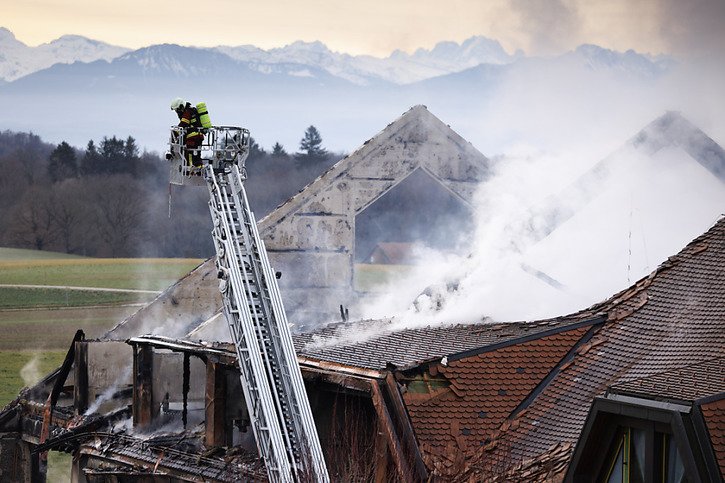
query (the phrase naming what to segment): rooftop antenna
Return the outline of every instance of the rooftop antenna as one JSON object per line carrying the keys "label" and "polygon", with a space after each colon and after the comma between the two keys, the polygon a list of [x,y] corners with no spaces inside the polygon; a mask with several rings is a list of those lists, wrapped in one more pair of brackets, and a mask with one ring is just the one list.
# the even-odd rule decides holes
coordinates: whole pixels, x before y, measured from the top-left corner
{"label": "rooftop antenna", "polygon": [[627,274],[627,283],[630,284],[631,282],[630,278],[631,270],[632,246],[632,226],[633,208],[633,204],[632,195],[630,192],[630,207],[629,222],[628,245],[628,251]]}

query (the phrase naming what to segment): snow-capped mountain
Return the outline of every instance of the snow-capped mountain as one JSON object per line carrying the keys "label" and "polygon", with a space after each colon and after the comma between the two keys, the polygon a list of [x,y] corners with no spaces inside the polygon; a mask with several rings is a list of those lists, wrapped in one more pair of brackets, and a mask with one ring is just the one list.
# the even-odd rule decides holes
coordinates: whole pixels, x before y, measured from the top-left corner
{"label": "snow-capped mountain", "polygon": [[7,29],[0,27],[0,79],[7,81],[12,81],[26,75],[46,68],[58,63],[69,64],[76,62],[90,62],[98,60],[110,60],[130,50],[126,48],[116,46],[75,35],[66,35],[50,42],[34,47],[30,47],[16,39],[13,33]]}
{"label": "snow-capped mountain", "polygon": [[436,66],[449,72],[454,72],[482,64],[506,64],[524,55],[520,50],[513,55],[507,54],[498,41],[479,36],[475,36],[466,40],[460,45],[455,42],[439,42],[432,50],[420,49],[416,50],[414,54],[408,55],[397,50],[390,56],[399,59],[409,59],[413,61]]}
{"label": "snow-capped mountain", "polygon": [[355,57],[350,55],[333,52],[320,42],[306,42],[298,41],[284,47],[265,50],[249,45],[233,47],[227,46],[220,46],[209,50],[222,53],[253,70],[263,73],[279,72],[281,67],[286,70],[285,66],[304,66],[309,69],[323,71],[332,76],[360,85],[367,85],[376,81],[376,76],[372,75],[365,69],[358,68],[356,60],[365,56]]}
{"label": "snow-capped mountain", "polygon": [[480,64],[508,64],[517,58],[522,54],[508,55],[498,42],[484,37],[476,36],[468,39],[461,44],[454,42],[440,42],[431,50],[419,49],[411,55],[396,49],[388,58],[379,58],[367,55],[354,56],[332,51],[321,42],[306,42],[298,41],[281,48],[275,48],[266,51],[250,45],[234,47],[222,46],[213,49],[222,52],[239,61],[266,68],[271,64],[288,63],[298,63],[325,70],[332,75],[360,85],[366,85],[379,81],[390,82],[396,84],[407,84],[434,77],[461,71]]}
{"label": "snow-capped mountain", "polygon": [[[572,130],[586,137],[605,128],[624,136],[627,129],[651,116],[655,104],[660,112],[674,106],[658,104],[670,94],[656,93],[651,87],[669,88],[667,83],[652,81],[670,73],[668,61],[630,52],[619,53],[589,45],[559,57],[539,58],[507,54],[498,43],[478,36],[461,43],[443,42],[429,50],[421,49],[411,54],[396,52],[385,59],[336,53],[320,42],[296,42],[281,48],[265,50],[252,46],[201,48],[164,44],[121,53],[115,59],[54,65],[20,77],[17,68],[10,77],[14,81],[0,81],[0,101],[14,117],[0,120],[0,129],[30,130],[44,135],[53,141],[65,140],[83,146],[90,138],[129,130],[141,144],[156,149],[164,141],[169,121],[168,99],[179,96],[207,101],[216,123],[243,123],[255,131],[257,141],[266,148],[278,141],[288,147],[296,145],[302,130],[313,123],[333,142],[332,149],[353,149],[363,136],[374,134],[381,124],[413,105],[425,104],[485,152],[495,152],[523,137],[540,146],[556,146],[572,136]],[[0,72],[10,64],[27,69],[28,63],[16,61],[30,50],[5,29],[0,31]],[[80,37],[65,37],[44,47],[67,45],[70,52],[83,52],[82,45],[92,51],[97,44]],[[49,102],[70,113],[70,121],[61,125],[46,115]],[[550,133],[551,112],[571,126]],[[643,107],[635,116],[621,114],[633,105]],[[611,112],[615,122],[604,116],[590,116],[590,112]],[[564,118],[561,103],[571,107]],[[120,128],[118,116],[130,120]]]}
{"label": "snow-capped mountain", "polygon": [[592,70],[605,70],[616,71],[634,76],[655,77],[665,72],[674,65],[674,61],[666,56],[652,57],[638,53],[633,50],[629,50],[623,53],[614,51],[590,44],[585,44],[580,46],[574,51],[567,54],[562,58],[582,63]]}
{"label": "snow-capped mountain", "polygon": [[[178,58],[173,66],[167,63],[165,67],[180,74],[200,71],[200,64],[211,65],[211,59],[224,65],[228,64],[227,56],[250,70],[264,74],[286,72],[300,77],[319,76],[321,72],[354,84],[364,86],[385,83],[404,85],[458,73],[469,76],[471,69],[491,70],[493,66],[504,66],[528,59],[520,51],[513,54],[506,53],[498,41],[475,35],[460,44],[450,41],[440,42],[431,49],[419,49],[410,54],[398,50],[385,58],[362,55],[355,56],[332,51],[324,43],[298,41],[282,47],[265,50],[251,45],[227,46],[200,49],[176,46],[194,54],[185,59]],[[155,71],[159,63],[170,62],[168,56],[172,46],[151,46],[135,51],[74,35],[67,35],[46,44],[32,48],[17,40],[9,30],[0,27],[0,79],[9,82],[59,63],[70,64],[77,61],[88,63],[98,60],[110,61],[123,55],[147,59],[146,68]],[[629,75],[654,77],[670,68],[673,62],[668,58],[650,58],[630,50],[624,53],[616,52],[592,45],[583,45],[574,51],[554,59],[555,61],[583,64],[594,70],[620,71]]]}

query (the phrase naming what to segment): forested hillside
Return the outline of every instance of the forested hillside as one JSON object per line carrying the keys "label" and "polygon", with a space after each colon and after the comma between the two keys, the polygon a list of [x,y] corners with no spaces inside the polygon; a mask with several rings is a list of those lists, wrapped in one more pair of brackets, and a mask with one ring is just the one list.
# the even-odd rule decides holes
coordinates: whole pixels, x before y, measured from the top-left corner
{"label": "forested hillside", "polygon": [[[211,226],[207,204],[208,195],[204,188],[168,186],[168,163],[157,153],[140,152],[133,137],[106,137],[97,141],[90,140],[84,150],[75,148],[64,142],[54,145],[44,142],[36,134],[0,131],[0,198],[3,208],[0,212],[0,246],[56,251],[90,256],[111,257],[207,257],[212,255]],[[278,144],[268,153],[254,143],[247,164],[249,179],[247,186],[250,202],[258,220],[302,188],[341,157],[328,154],[321,146],[319,132],[312,146],[305,142],[311,132],[308,127],[297,155],[290,155]]]}

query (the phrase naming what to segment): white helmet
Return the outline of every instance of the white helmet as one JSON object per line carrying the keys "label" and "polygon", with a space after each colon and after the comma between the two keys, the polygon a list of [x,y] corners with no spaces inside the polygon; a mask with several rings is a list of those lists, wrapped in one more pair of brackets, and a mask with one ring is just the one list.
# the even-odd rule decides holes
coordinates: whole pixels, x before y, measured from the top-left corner
{"label": "white helmet", "polygon": [[171,110],[175,111],[184,106],[187,103],[181,98],[177,97],[171,101]]}

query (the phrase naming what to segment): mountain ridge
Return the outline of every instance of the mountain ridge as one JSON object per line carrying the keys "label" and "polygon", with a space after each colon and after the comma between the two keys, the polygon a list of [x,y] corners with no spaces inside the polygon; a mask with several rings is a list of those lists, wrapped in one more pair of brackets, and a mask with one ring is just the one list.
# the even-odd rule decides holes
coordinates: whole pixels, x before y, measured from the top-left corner
{"label": "mountain ridge", "polygon": [[[59,63],[71,64],[77,61],[87,63],[99,60],[112,61],[134,52],[146,52],[150,49],[176,46],[182,49],[220,53],[239,63],[245,63],[250,69],[262,72],[278,70],[280,65],[294,64],[321,71],[357,85],[369,85],[382,82],[403,85],[460,72],[483,65],[509,65],[527,57],[520,51],[510,54],[506,52],[498,41],[481,36],[473,36],[461,42],[440,41],[431,49],[419,48],[411,54],[398,50],[383,58],[366,55],[354,55],[333,51],[320,41],[308,42],[296,41],[281,47],[266,50],[252,45],[204,47],[183,46],[175,44],[156,44],[132,50],[76,35],[66,35],[36,47],[30,47],[18,40],[10,30],[0,26],[0,80],[11,82]],[[622,53],[591,45],[584,45],[559,57],[576,56],[589,58],[593,67],[614,69],[618,63],[623,70],[661,71],[669,67],[668,59],[653,59],[632,50]]]}
{"label": "mountain ridge", "polygon": [[9,29],[0,26],[0,80],[11,82],[27,75],[53,66],[57,64],[71,64],[78,61],[83,62],[92,62],[98,60],[111,60],[130,50],[130,49],[109,44],[77,35],[64,35],[50,42],[33,47],[29,46],[18,40]]}

